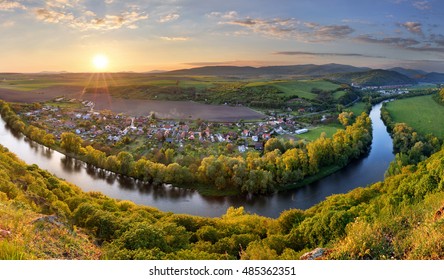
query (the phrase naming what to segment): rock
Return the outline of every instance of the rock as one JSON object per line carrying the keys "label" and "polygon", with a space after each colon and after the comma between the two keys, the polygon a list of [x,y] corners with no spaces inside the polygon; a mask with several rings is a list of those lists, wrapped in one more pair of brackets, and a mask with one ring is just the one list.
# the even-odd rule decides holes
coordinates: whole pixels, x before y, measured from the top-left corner
{"label": "rock", "polygon": [[314,260],[322,258],[327,251],[323,248],[317,248],[312,251],[308,252],[304,254],[299,258],[302,260]]}
{"label": "rock", "polygon": [[60,227],[64,225],[63,224],[56,215],[53,215],[49,216],[45,216],[38,218],[33,221],[33,223],[42,222],[48,222],[55,225]]}
{"label": "rock", "polygon": [[11,234],[11,232],[7,230],[0,229],[0,237],[4,237],[2,238],[9,237]]}
{"label": "rock", "polygon": [[443,216],[444,211],[444,207],[443,205],[440,209],[435,212],[434,217],[434,221],[436,221],[442,218]]}

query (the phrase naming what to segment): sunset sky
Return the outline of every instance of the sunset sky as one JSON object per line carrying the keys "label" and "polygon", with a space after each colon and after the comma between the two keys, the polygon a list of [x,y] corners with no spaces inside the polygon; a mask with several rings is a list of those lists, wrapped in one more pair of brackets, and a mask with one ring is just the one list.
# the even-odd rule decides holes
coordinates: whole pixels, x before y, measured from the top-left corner
{"label": "sunset sky", "polygon": [[251,66],[336,63],[383,68],[398,66],[444,72],[444,1],[440,0],[273,0],[148,0],[144,1],[90,0],[26,0],[22,1],[0,0],[0,72],[24,72],[57,71],[86,72],[94,71],[93,57],[98,54],[106,55],[109,61],[106,70],[111,72],[165,70],[211,65],[247,65]]}

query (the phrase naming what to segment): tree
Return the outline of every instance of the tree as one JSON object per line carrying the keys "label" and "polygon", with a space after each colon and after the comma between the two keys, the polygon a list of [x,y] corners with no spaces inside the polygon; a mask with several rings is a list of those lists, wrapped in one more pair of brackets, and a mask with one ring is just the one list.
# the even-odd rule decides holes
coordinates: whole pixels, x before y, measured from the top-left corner
{"label": "tree", "polygon": [[47,134],[43,137],[43,145],[44,145],[49,148],[53,146],[55,143],[55,138],[53,134],[49,133]]}
{"label": "tree", "polygon": [[129,174],[132,168],[132,165],[134,161],[133,157],[130,153],[123,151],[117,155],[117,159],[120,163],[120,172],[123,174]]}
{"label": "tree", "polygon": [[276,138],[270,138],[265,144],[264,149],[266,153],[274,151],[276,149],[283,153],[285,150],[284,146],[280,140]]}
{"label": "tree", "polygon": [[61,136],[61,148],[65,150],[66,152],[71,153],[78,154],[80,150],[83,140],[78,136],[73,133],[69,132],[63,132]]}
{"label": "tree", "polygon": [[354,115],[353,116],[353,112],[343,112],[338,115],[338,119],[339,121],[344,127],[350,125],[352,123]]}

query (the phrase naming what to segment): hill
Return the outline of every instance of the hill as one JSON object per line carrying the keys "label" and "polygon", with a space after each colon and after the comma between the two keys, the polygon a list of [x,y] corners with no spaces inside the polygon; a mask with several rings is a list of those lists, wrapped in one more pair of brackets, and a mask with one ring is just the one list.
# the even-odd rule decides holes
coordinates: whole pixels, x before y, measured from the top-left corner
{"label": "hill", "polygon": [[370,68],[361,68],[347,65],[335,64],[317,65],[309,64],[307,65],[272,66],[260,67],[257,68],[253,67],[221,66],[208,66],[170,71],[165,73],[167,75],[195,75],[224,76],[252,76],[273,75],[280,76],[278,75],[291,76],[308,76],[312,77],[323,76],[328,74],[364,71]]}
{"label": "hill", "polygon": [[418,79],[420,82],[429,83],[444,83],[444,73],[431,72],[424,75]]}
{"label": "hill", "polygon": [[427,74],[427,72],[421,70],[413,69],[408,69],[400,67],[394,67],[386,70],[393,71],[394,71],[406,76],[413,79],[419,79],[423,76]]}
{"label": "hill", "polygon": [[334,74],[327,76],[331,79],[342,83],[353,84],[361,86],[378,86],[395,85],[399,85],[416,84],[417,81],[395,71],[383,70],[378,69],[376,70],[371,70],[363,72],[342,73],[338,74]]}

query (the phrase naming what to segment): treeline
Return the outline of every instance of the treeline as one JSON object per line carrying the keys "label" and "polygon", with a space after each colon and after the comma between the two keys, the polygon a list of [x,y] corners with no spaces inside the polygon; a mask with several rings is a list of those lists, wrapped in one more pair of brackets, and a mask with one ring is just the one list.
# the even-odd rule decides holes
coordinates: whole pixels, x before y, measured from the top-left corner
{"label": "treeline", "polygon": [[442,89],[437,93],[433,96],[433,98],[438,104],[443,105],[444,105],[444,88]]}
{"label": "treeline", "polygon": [[438,138],[430,134],[426,135],[420,135],[411,127],[404,123],[395,123],[392,119],[386,107],[386,103],[384,103],[381,109],[381,117],[389,132],[393,140],[393,147],[395,154],[395,160],[391,162],[389,167],[386,172],[386,176],[388,176],[401,173],[402,169],[405,168],[411,167],[424,160],[434,153],[441,149],[442,141]]}
{"label": "treeline", "polygon": [[400,94],[386,95],[382,95],[378,93],[372,94],[367,94],[363,96],[363,100],[364,102],[368,102],[373,105],[380,103],[387,100],[394,99],[401,99],[413,97],[417,96],[421,96],[435,94],[437,90],[430,89],[426,89],[428,90],[421,90],[413,91],[408,93]]}
{"label": "treeline", "polygon": [[175,149],[166,149],[162,157],[165,163],[155,162],[144,157],[136,160],[131,153],[122,151],[115,155],[109,155],[89,145],[85,147],[82,139],[73,133],[66,132],[61,135],[60,141],[55,141],[54,136],[32,126],[26,127],[17,115],[12,111],[6,102],[0,103],[2,115],[11,127],[18,127],[18,131],[22,132],[30,138],[50,147],[60,147],[66,154],[80,159],[94,166],[139,179],[151,184],[169,183],[179,186],[195,188],[197,184],[221,191],[231,191],[258,194],[269,193],[287,184],[296,183],[307,177],[315,175],[324,168],[334,166],[343,167],[353,159],[357,158],[367,151],[372,139],[371,121],[366,112],[355,118],[349,113],[341,113],[340,120],[345,126],[345,130],[338,130],[331,138],[327,138],[323,135],[314,141],[307,143],[281,140],[274,138],[270,139],[265,143],[263,155],[255,151],[249,152],[244,156],[215,155],[205,156],[196,155],[190,158],[174,157]]}
{"label": "treeline", "polygon": [[[15,155],[0,146],[0,226],[12,233],[8,238],[0,239],[0,259],[60,259],[69,258],[134,259],[245,259],[297,259],[304,253],[318,247],[324,247],[326,253],[322,258],[335,259],[444,259],[444,226],[442,213],[444,193],[444,149],[437,153],[411,170],[402,170],[401,174],[393,176],[366,188],[358,188],[347,194],[335,195],[307,210],[290,209],[283,212],[275,219],[248,214],[241,208],[229,208],[222,217],[212,218],[162,212],[152,208],[136,205],[129,201],[119,201],[95,192],[85,193],[78,188],[33,165],[29,166],[18,160]],[[27,221],[29,216],[40,217],[39,221]]]}

